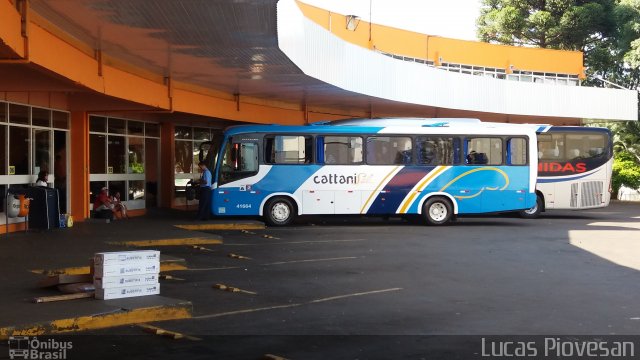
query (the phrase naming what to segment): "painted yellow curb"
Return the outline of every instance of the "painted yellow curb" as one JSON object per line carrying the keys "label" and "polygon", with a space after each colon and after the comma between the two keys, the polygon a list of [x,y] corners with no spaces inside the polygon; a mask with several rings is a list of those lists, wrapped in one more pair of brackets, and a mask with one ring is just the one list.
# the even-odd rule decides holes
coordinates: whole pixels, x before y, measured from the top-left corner
{"label": "painted yellow curb", "polygon": [[187,230],[260,230],[265,229],[265,225],[260,223],[217,223],[213,224],[197,224],[177,225],[173,225],[176,227]]}
{"label": "painted yellow curb", "polygon": [[146,240],[131,241],[119,242],[110,242],[107,244],[114,245],[118,245],[136,247],[144,247],[167,246],[177,246],[200,245],[209,245],[222,244],[223,242],[221,238],[208,238],[197,237],[193,238],[180,238],[168,239]]}
{"label": "painted yellow curb", "polygon": [[122,312],[55,320],[41,323],[23,326],[13,326],[0,328],[0,340],[5,340],[10,336],[27,336],[50,335],[107,328],[133,324],[191,318],[192,314],[192,307],[191,303],[186,302],[184,303],[168,306],[161,306],[128,310]]}

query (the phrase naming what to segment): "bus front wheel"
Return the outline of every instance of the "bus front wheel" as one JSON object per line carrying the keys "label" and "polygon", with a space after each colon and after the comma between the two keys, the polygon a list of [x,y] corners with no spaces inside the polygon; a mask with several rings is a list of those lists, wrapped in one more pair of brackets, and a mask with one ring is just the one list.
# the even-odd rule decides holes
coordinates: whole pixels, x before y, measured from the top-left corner
{"label": "bus front wheel", "polygon": [[541,196],[537,194],[536,199],[536,203],[532,208],[524,210],[519,211],[519,216],[526,219],[533,219],[538,218],[543,208],[543,200]]}
{"label": "bus front wheel", "polygon": [[265,206],[264,213],[265,220],[268,225],[273,226],[283,226],[287,225],[291,223],[295,217],[295,208],[291,200],[283,197],[279,197],[269,200]]}
{"label": "bus front wheel", "polygon": [[450,201],[442,197],[432,197],[427,200],[423,206],[423,216],[428,225],[441,225],[447,223],[451,218],[453,214],[452,206]]}

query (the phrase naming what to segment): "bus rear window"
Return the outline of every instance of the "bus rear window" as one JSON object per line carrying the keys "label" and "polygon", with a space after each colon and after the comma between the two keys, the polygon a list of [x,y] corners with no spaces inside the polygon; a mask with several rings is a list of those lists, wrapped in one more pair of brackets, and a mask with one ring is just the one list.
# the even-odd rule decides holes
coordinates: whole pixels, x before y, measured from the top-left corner
{"label": "bus rear window", "polygon": [[472,138],[467,140],[466,145],[467,152],[466,155],[466,163],[470,165],[498,165],[502,164],[502,138]]}

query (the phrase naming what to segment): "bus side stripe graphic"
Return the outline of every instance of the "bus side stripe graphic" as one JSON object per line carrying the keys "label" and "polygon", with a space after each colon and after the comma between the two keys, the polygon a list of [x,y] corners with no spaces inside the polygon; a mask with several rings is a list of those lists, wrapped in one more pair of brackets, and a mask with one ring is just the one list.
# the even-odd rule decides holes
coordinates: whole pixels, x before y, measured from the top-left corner
{"label": "bus side stripe graphic", "polygon": [[425,176],[425,177],[410,193],[405,200],[403,204],[398,212],[402,214],[406,213],[413,203],[417,197],[420,192],[433,180],[447,168],[446,166],[438,166],[433,170]]}
{"label": "bus side stripe graphic", "polygon": [[377,194],[382,187],[389,181],[386,180],[390,178],[392,174],[397,173],[398,170],[402,168],[401,166],[396,166],[385,176],[375,189],[369,196],[367,200],[362,207],[360,213],[365,213],[365,209],[366,210],[375,194]]}

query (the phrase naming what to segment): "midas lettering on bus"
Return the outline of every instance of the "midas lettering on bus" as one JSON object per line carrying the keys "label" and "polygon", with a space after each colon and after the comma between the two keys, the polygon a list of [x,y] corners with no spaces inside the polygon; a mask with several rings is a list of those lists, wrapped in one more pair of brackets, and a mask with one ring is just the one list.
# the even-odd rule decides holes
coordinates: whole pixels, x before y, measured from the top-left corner
{"label": "midas lettering on bus", "polygon": [[586,163],[576,163],[575,165],[570,163],[566,163],[564,164],[556,162],[552,162],[548,163],[538,163],[538,172],[557,172],[562,173],[566,172],[577,173],[581,173],[586,171]]}

